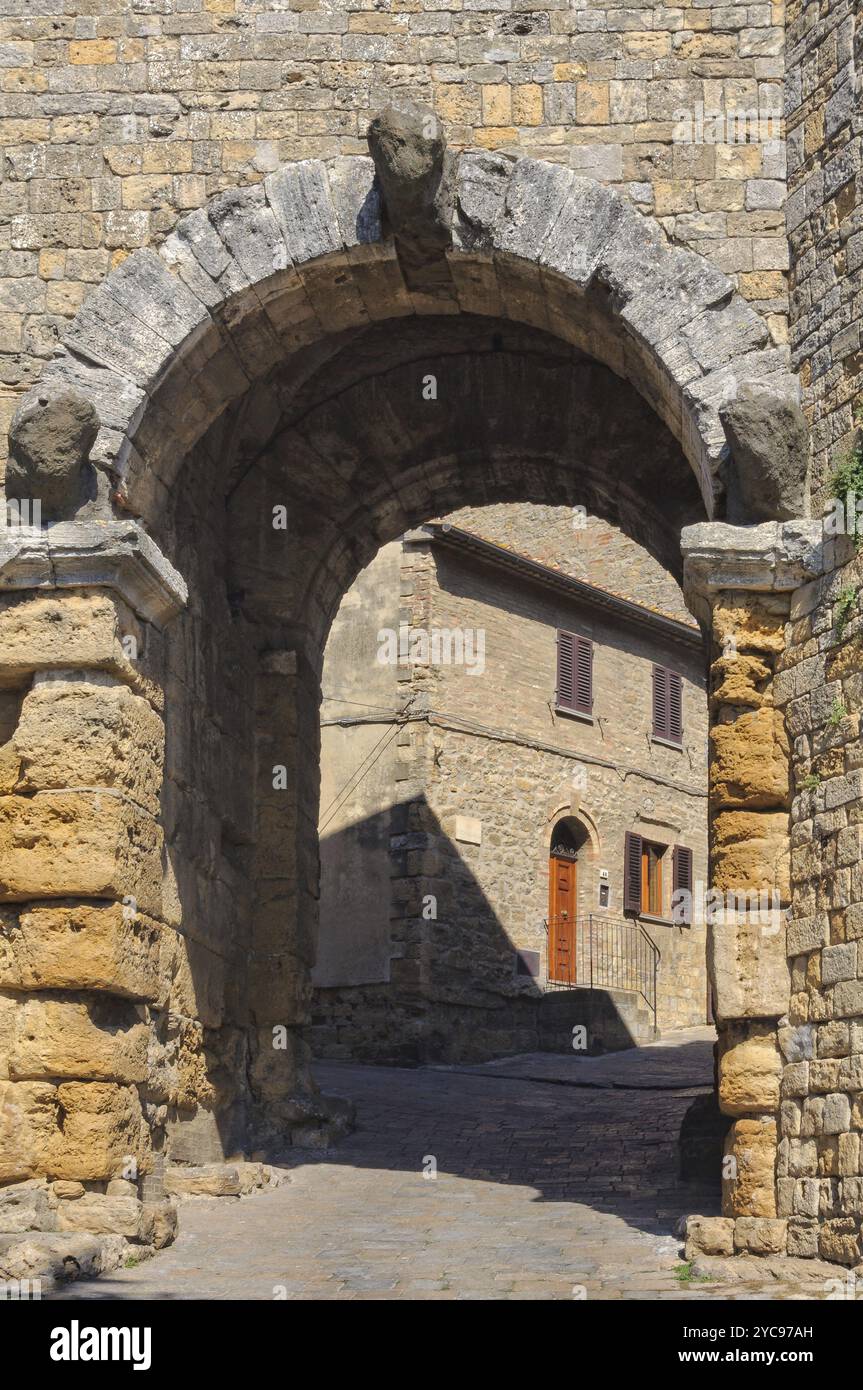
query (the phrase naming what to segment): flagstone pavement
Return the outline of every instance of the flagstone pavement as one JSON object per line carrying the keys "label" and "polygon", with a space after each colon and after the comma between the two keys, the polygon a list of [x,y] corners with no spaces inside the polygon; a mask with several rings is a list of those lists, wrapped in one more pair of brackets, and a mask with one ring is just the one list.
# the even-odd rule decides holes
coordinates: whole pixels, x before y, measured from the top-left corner
{"label": "flagstone pavement", "polygon": [[152,1259],[93,1282],[71,1284],[54,1296],[63,1300],[92,1299],[597,1300],[825,1298],[825,1275],[843,1271],[799,1261],[778,1277],[764,1261],[747,1260],[736,1277],[707,1280],[684,1263],[675,1227],[682,1213],[717,1211],[714,1195],[679,1184],[676,1142],[685,1109],[711,1086],[713,1030],[692,1029],[673,1034],[657,1043],[596,1059],[534,1054],[473,1067],[408,1069],[336,1063],[318,1064],[317,1075],[324,1090],[351,1098],[357,1106],[357,1130],[328,1153],[298,1152],[286,1185],[245,1198],[194,1199],[182,1203],[178,1241]]}

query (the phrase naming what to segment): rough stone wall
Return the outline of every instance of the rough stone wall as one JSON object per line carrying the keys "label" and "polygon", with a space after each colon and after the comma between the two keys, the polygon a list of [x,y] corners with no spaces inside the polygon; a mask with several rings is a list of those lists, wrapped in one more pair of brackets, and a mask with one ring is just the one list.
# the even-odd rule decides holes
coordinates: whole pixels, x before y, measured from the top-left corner
{"label": "rough stone wall", "polygon": [[674,142],[682,111],[777,111],[781,106],[784,6],[776,0],[756,3],[658,5],[652,0],[600,0],[588,6],[557,0],[526,11],[504,0],[384,0],[338,0],[332,5],[302,0],[277,8],[263,0],[170,0],[142,11],[127,0],[84,0],[73,6],[57,0],[7,0],[0,23],[0,143],[3,153],[0,213],[0,373],[3,440],[16,395],[32,383],[85,296],[131,249],[161,242],[179,217],[222,188],[259,181],[282,161],[367,151],[365,133],[370,117],[394,98],[427,100],[445,122],[452,144],[536,155],[623,188],[642,210],[655,213],[674,240],[702,253],[733,276],[742,294],[765,312],[776,342],[785,339],[784,149],[777,139],[754,143]]}
{"label": "rough stone wall", "polygon": [[[694,851],[694,880],[706,883],[706,706],[700,645],[675,643],[645,626],[640,630],[453,552],[413,541],[406,543],[401,573],[401,620],[415,627],[483,631],[486,670],[474,676],[458,665],[399,668],[399,703],[412,694],[418,711],[398,733],[398,771],[390,782],[395,907],[360,901],[342,876],[341,901],[323,881],[321,934],[375,934],[388,909],[392,917],[392,952],[402,970],[412,954],[421,967],[419,983],[410,973],[389,984],[389,966],[373,981],[350,983],[350,942],[339,987],[315,991],[313,1044],[322,1054],[378,1058],[428,1054],[435,1045],[452,1058],[535,1048],[539,1021],[535,1000],[547,981],[548,850],[556,819],[575,813],[595,832],[578,865],[579,918],[623,919],[622,874],[625,830],[668,845],[686,844]],[[644,923],[661,952],[657,1024],[666,1028],[704,1021],[707,1001],[704,922],[690,928]],[[579,544],[570,509],[514,506],[456,512],[447,518],[455,526],[474,520],[476,532],[505,534],[512,550],[536,549],[540,535],[568,566]],[[553,713],[557,627],[574,628],[595,640],[593,725]],[[677,750],[651,742],[651,661],[673,665],[684,674],[684,748]],[[357,624],[356,602],[349,599],[335,623],[325,665],[330,683],[341,684],[346,650],[342,627]],[[660,568],[612,528],[595,521],[593,531],[630,556],[630,576]],[[404,851],[412,845],[413,922],[406,927],[398,905],[404,878]],[[514,977],[514,947],[539,952],[539,982]],[[356,804],[342,813],[349,829],[374,852],[376,817],[356,825]],[[342,780],[347,780],[360,761],[362,725],[343,744]],[[599,869],[609,870],[610,902],[604,914],[599,906]],[[418,906],[426,893],[438,898],[436,919],[423,920]],[[664,866],[664,916],[670,915],[670,852]],[[378,623],[377,607],[360,618],[373,640]],[[463,829],[464,817],[479,822],[479,845]],[[368,589],[379,558],[357,583]],[[666,576],[665,592],[680,601],[677,586]],[[561,1020],[559,1047],[570,1045]],[[360,671],[347,676],[356,695]],[[599,571],[604,546],[594,551]],[[374,724],[375,739],[387,728]]]}
{"label": "rough stone wall", "polygon": [[816,503],[825,499],[832,464],[854,442],[854,408],[863,367],[859,305],[863,281],[863,210],[861,206],[861,146],[860,69],[861,15],[853,0],[834,0],[821,7],[795,0],[789,5],[786,104],[789,181],[786,214],[791,257],[791,325],[793,361],[802,382],[812,435]]}
{"label": "rough stone wall", "polygon": [[792,974],[790,1010],[779,1035],[782,1057],[778,1163],[778,1216],[788,1218],[788,1252],[825,1257],[851,1265],[860,1258],[863,1211],[863,937],[863,744],[859,735],[863,682],[860,641],[863,625],[859,604],[861,564],[856,558],[794,594],[788,651],[777,679],[777,702],[783,705],[793,743],[794,800],[792,804],[791,863],[795,907],[786,945]]}

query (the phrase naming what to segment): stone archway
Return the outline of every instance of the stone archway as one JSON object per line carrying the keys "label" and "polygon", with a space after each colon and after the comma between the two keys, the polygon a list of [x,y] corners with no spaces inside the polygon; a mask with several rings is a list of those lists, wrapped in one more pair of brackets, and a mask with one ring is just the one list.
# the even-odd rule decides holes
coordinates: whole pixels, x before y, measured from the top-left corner
{"label": "stone archway", "polygon": [[[279,169],[260,186],[227,192],[181,222],[161,247],[132,254],[83,305],[58,356],[13,421],[10,496],[50,498],[47,530],[7,537],[1,558],[4,685],[13,729],[2,827],[8,946],[2,974],[8,1057],[0,1181],[36,1175],[106,1182],[131,1167],[154,1196],[167,1134],[173,1155],[196,1159],[318,1139],[344,1117],[315,1091],[303,1038],[315,930],[318,672],[325,633],[340,596],[379,544],[432,515],[478,500],[587,500],[673,565],[681,528],[700,520],[784,518],[806,508],[805,470],[787,463],[801,437],[795,383],[760,317],[735,295],[727,277],[696,255],[665,244],[660,229],[611,190],[539,161],[468,152],[451,159],[434,138],[416,137],[421,167],[413,190],[383,132],[371,158],[306,161]],[[740,540],[695,528],[687,549],[702,595],[773,586],[788,547],[771,519],[736,572]],[[447,370],[454,384],[445,412],[416,423],[417,386]],[[582,428],[610,390],[616,407],[603,430]],[[777,583],[800,582],[813,568],[801,549]],[[650,470],[659,459],[669,484],[667,505],[658,509]],[[544,378],[568,412],[536,413]],[[790,421],[782,439],[770,438],[764,422],[781,407]],[[728,451],[740,411],[748,411],[747,443]],[[435,876],[433,863],[418,864],[414,892]]]}

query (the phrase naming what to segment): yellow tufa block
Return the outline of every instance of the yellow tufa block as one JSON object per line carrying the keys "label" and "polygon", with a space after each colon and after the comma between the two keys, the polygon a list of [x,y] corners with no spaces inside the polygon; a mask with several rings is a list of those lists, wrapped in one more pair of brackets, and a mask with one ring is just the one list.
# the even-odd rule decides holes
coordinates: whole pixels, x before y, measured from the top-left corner
{"label": "yellow tufa block", "polygon": [[74,65],[109,65],[117,62],[117,45],[114,39],[97,39],[95,40],[70,40],[69,51],[70,62]]}

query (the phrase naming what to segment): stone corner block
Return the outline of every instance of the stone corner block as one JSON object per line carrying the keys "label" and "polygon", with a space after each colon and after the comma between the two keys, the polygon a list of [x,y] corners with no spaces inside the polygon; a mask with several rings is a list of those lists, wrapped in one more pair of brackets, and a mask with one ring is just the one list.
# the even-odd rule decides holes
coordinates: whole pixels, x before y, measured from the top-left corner
{"label": "stone corner block", "polygon": [[788,1222],[784,1219],[772,1219],[742,1216],[734,1221],[734,1244],[735,1252],[762,1256],[785,1254],[787,1247],[787,1238]]}
{"label": "stone corner block", "polygon": [[685,1245],[685,1258],[688,1262],[700,1255],[725,1256],[734,1254],[734,1231],[735,1223],[733,1218],[717,1217],[689,1216],[686,1222]]}
{"label": "stone corner block", "polygon": [[0,528],[0,591],[69,588],[108,588],[116,591],[139,617],[161,628],[187,604],[188,592],[185,582],[137,521],[92,521],[62,522],[41,531],[24,527]]}
{"label": "stone corner block", "polygon": [[723,590],[786,591],[794,589],[822,575],[827,566],[822,520],[769,521],[753,526],[735,526],[722,522],[701,522],[685,527],[681,534],[681,547],[684,558],[684,590],[688,603],[698,615],[709,611],[712,595]]}

